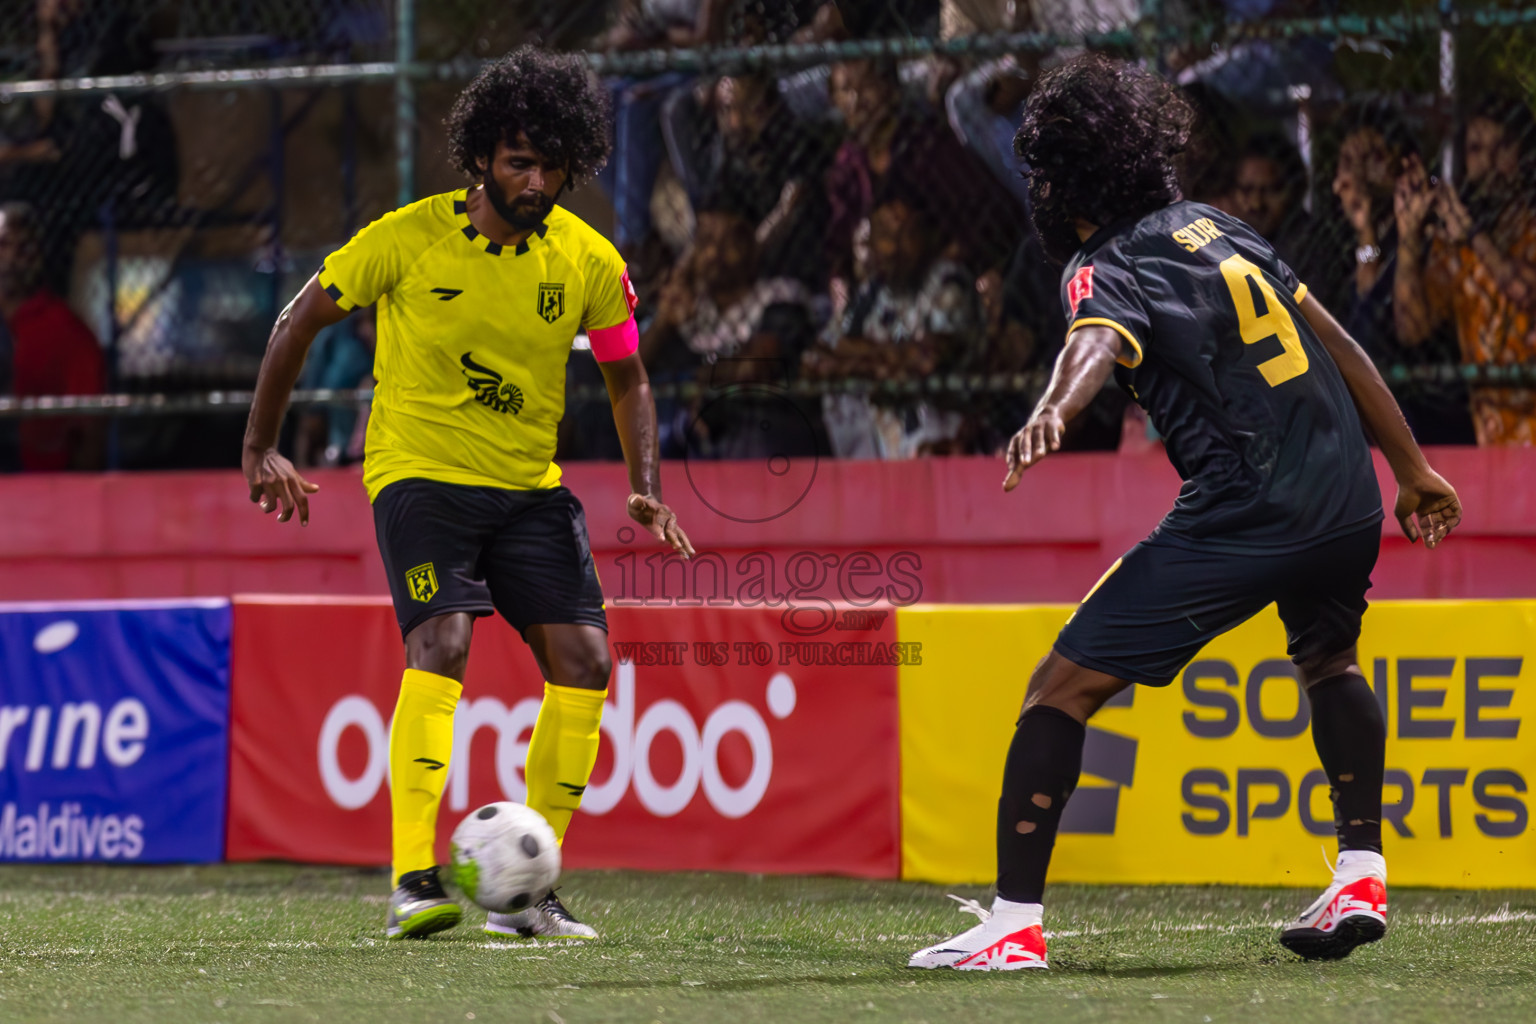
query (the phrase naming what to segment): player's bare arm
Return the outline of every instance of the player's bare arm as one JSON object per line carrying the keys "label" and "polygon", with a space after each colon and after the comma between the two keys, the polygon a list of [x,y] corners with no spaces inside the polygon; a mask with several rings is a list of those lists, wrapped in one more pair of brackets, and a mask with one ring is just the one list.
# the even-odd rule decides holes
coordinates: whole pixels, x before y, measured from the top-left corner
{"label": "player's bare arm", "polygon": [[1332,358],[1343,377],[1361,417],[1391,467],[1399,488],[1394,513],[1407,537],[1414,542],[1422,536],[1427,547],[1435,548],[1461,520],[1461,506],[1453,486],[1431,468],[1410,430],[1392,394],[1369,357],[1317,300],[1308,294],[1300,305],[1301,312]]}
{"label": "player's bare arm", "polygon": [[288,459],[275,450],[288,399],[302,369],[307,353],[320,330],[348,316],[313,276],[282,312],[274,325],[260,369],[244,439],[242,466],[250,491],[250,500],[267,513],[280,508],[278,522],[286,522],[297,512],[301,525],[307,525],[309,516],[308,495],[318,491],[319,486],[304,479]]}
{"label": "player's bare arm", "polygon": [[1003,485],[1005,492],[1013,490],[1018,484],[1025,470],[1059,448],[1067,424],[1087,407],[1108,380],[1125,343],[1121,336],[1110,328],[1094,325],[1079,328],[1070,334],[1067,345],[1057,360],[1048,389],[1024,427],[1011,439],[1007,453],[1008,473]]}
{"label": "player's bare arm", "polygon": [[628,514],[656,537],[688,559],[696,552],[679,523],[677,516],[661,499],[655,407],[647,373],[637,352],[624,358],[598,363],[604,376],[629,474],[631,493],[627,503]]}

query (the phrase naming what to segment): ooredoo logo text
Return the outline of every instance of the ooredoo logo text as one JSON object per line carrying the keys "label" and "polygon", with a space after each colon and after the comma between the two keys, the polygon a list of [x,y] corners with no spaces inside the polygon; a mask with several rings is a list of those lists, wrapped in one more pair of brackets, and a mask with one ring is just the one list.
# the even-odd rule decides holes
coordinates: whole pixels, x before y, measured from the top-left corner
{"label": "ooredoo logo text", "polygon": [[[657,818],[675,816],[702,794],[712,808],[724,818],[742,818],[759,806],[772,778],[774,753],[768,720],[754,704],[740,699],[724,701],[700,719],[679,701],[664,697],[639,708],[634,663],[619,661],[601,727],[614,757],[608,778],[588,785],[580,809],[596,816],[612,811],[631,789],[642,806]],[[337,806],[351,811],[366,806],[378,796],[387,776],[389,723],[370,699],[349,694],[331,706],[321,727],[317,747],[318,768],[326,793]],[[485,728],[495,733],[495,773],[504,799],[522,802],[527,794],[522,769],[541,700],[531,696],[509,705],[491,695],[459,703],[455,716],[454,748],[444,796],[449,811],[467,811],[475,736]],[[798,692],[792,677],[780,670],[766,679],[762,704],[773,719],[785,719],[794,712]],[[721,771],[719,752],[724,739],[737,732],[751,750],[751,766],[744,781],[733,785]],[[651,761],[655,743],[663,733],[670,733],[683,755],[677,778],[665,783],[657,778]],[[356,729],[365,741],[366,755],[361,771],[349,772],[341,763],[340,749],[347,732]]]}

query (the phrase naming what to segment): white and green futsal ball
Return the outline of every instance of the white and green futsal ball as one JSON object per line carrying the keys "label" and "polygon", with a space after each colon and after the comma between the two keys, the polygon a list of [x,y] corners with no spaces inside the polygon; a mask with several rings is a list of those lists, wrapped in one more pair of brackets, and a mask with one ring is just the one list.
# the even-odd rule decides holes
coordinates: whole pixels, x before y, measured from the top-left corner
{"label": "white and green futsal ball", "polygon": [[487,804],[465,817],[454,831],[451,842],[451,858],[455,882],[470,900],[487,910],[502,913],[521,912],[539,901],[549,892],[561,873],[561,852],[553,830],[543,815],[523,804],[505,801]]}

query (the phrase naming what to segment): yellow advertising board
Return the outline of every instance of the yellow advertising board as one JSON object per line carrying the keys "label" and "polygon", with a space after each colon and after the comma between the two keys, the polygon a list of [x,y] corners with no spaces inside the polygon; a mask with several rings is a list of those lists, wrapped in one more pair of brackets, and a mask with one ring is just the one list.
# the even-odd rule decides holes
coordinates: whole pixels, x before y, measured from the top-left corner
{"label": "yellow advertising board", "polygon": [[[1307,704],[1285,652],[1285,632],[1272,608],[1209,645],[1168,688],[1135,687],[1090,720],[1080,785],[1066,808],[1049,878],[1055,881],[1105,883],[1217,883],[1316,886],[1327,878],[1320,847],[1331,860],[1336,849],[1327,786],[1311,741]],[[1372,604],[1358,651],[1389,725],[1382,835],[1392,884],[1476,888],[1536,886],[1536,832],[1530,820],[1530,782],[1536,779],[1536,601],[1385,601]],[[995,876],[994,823],[1003,762],[1030,674],[1073,609],[1069,606],[915,606],[897,611],[900,640],[921,642],[921,663],[900,668],[903,878],[946,882],[989,882]]]}

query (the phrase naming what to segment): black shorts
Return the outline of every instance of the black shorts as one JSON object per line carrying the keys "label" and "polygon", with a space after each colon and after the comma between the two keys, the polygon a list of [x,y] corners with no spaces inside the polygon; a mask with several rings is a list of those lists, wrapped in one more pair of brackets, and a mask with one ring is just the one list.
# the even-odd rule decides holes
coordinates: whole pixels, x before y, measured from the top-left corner
{"label": "black shorts", "polygon": [[1158,686],[1169,684],[1205,644],[1247,620],[1274,601],[1288,634],[1288,653],[1296,663],[1337,654],[1357,643],[1381,536],[1379,523],[1300,551],[1282,554],[1202,552],[1149,539],[1135,546],[1100,580],[1059,634],[1055,650],[1073,663],[1132,682]]}
{"label": "black shorts", "polygon": [[410,478],[387,485],[372,502],[377,537],[402,635],[429,618],[459,611],[482,617],[496,611],[522,633],[533,624],[587,624],[607,630],[603,599],[591,552],[583,507],[566,487],[524,491],[460,485]]}

